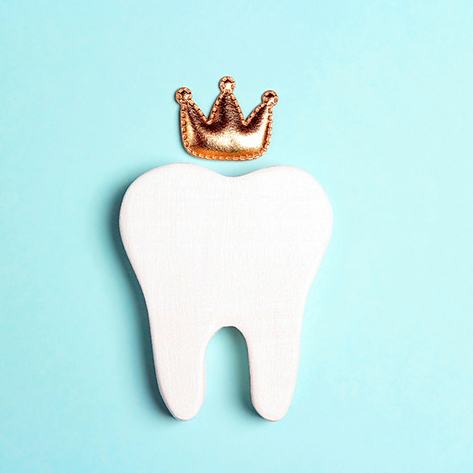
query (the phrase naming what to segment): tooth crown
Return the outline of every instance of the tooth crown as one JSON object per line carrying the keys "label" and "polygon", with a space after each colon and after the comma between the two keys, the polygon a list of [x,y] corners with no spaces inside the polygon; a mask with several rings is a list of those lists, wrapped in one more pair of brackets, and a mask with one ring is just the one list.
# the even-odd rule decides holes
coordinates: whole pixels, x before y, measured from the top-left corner
{"label": "tooth crown", "polygon": [[193,100],[191,91],[185,87],[180,88],[176,93],[176,99],[180,105],[181,111],[180,115],[182,140],[185,148],[191,155],[205,159],[222,160],[249,160],[257,158],[265,152],[269,145],[272,127],[272,109],[279,99],[274,91],[266,91],[262,97],[262,103],[245,119],[233,91],[235,87],[235,81],[228,76],[221,79],[220,84],[221,91],[214,104],[209,118],[207,118]]}
{"label": "tooth crown", "polygon": [[205,352],[209,340],[221,327],[234,326],[241,331],[247,341],[250,366],[252,402],[258,412],[268,420],[277,420],[284,416],[290,404],[296,380],[299,356],[299,339],[306,295],[330,239],[332,224],[331,207],[323,191],[313,178],[303,171],[290,167],[272,167],[235,178],[225,177],[195,165],[175,164],[155,169],[138,178],[125,193],[120,215],[120,229],[125,248],[143,290],[148,309],[158,381],[163,399],[173,415],[181,419],[189,419],[197,413],[203,401],[204,391]]}

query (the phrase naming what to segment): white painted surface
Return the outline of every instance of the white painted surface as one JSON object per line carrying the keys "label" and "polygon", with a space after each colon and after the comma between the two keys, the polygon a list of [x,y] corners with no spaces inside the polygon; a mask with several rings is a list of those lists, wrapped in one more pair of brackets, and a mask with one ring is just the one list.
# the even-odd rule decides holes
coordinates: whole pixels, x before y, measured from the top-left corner
{"label": "white painted surface", "polygon": [[174,164],[154,169],[139,177],[128,189],[123,200],[120,216],[120,229],[125,248],[143,290],[149,314],[155,363],[160,391],[171,413],[179,419],[189,419],[197,413],[203,401],[205,388],[205,353],[208,342],[222,326],[236,326],[246,338],[249,354],[252,402],[257,411],[266,419],[277,420],[284,416],[290,404],[295,385],[299,360],[299,338],[306,296],[330,239],[332,224],[331,206],[324,192],[314,179],[304,171],[291,167],[271,167],[238,177],[225,177],[195,164]]}

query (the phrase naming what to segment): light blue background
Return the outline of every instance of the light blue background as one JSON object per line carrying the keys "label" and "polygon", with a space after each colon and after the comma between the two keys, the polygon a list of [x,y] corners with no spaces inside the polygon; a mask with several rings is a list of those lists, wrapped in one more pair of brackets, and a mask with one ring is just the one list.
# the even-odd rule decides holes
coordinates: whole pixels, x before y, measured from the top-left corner
{"label": "light blue background", "polygon": [[[473,365],[472,242],[473,8],[470,1],[392,1],[276,2],[16,1],[0,0],[0,308],[0,471],[5,473],[56,472],[210,473],[273,472],[368,473],[471,472],[473,468]],[[198,163],[231,176],[267,166],[287,164],[303,167],[316,176],[331,198],[335,216],[334,238],[307,305],[302,344],[302,360],[296,395],[288,417],[276,424],[260,419],[249,406],[245,347],[239,335],[229,330],[220,332],[210,344],[207,360],[207,394],[202,412],[191,422],[177,422],[165,412],[155,384],[145,310],[142,297],[123,253],[117,230],[117,213],[124,190],[140,174],[153,167],[177,161]],[[225,74],[234,75],[242,108],[249,113],[267,87],[279,92],[272,145],[263,159],[248,163],[206,163],[187,156],[181,147],[173,92],[182,84],[191,87],[198,103],[207,111],[217,94],[218,79]]]}

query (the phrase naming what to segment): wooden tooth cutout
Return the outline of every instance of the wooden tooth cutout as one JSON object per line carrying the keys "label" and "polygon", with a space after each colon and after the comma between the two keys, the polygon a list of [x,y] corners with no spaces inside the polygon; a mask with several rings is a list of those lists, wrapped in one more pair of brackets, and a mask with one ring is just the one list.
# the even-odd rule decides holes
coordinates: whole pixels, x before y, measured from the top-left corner
{"label": "wooden tooth cutout", "polygon": [[297,168],[284,166],[268,168],[237,177],[226,177],[194,164],[173,164],[154,169],[139,177],[129,188],[124,197],[120,214],[120,230],[125,248],[143,291],[149,315],[155,364],[160,391],[168,408],[177,419],[190,419],[198,413],[204,398],[206,348],[213,335],[222,327],[233,326],[241,331],[248,345],[252,402],[259,414],[269,420],[278,420],[284,416],[290,405],[296,381],[299,359],[299,340],[306,296],[330,239],[332,227],[332,213],[330,204],[323,190],[309,174]]}

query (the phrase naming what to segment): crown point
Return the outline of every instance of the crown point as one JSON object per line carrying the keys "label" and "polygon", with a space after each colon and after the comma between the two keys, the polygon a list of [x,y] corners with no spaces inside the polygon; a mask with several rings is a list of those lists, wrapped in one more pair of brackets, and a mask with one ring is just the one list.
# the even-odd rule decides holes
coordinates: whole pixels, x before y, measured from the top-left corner
{"label": "crown point", "polygon": [[225,76],[220,80],[219,85],[221,91],[224,92],[233,92],[234,89],[236,84],[233,78],[229,76]]}
{"label": "crown point", "polygon": [[192,99],[192,93],[189,88],[184,87],[182,87],[176,91],[175,97],[177,102],[181,104],[185,103],[190,100]]}
{"label": "crown point", "polygon": [[278,96],[276,92],[272,90],[268,90],[262,95],[262,99],[263,103],[266,103],[273,106],[277,104],[278,100]]}

